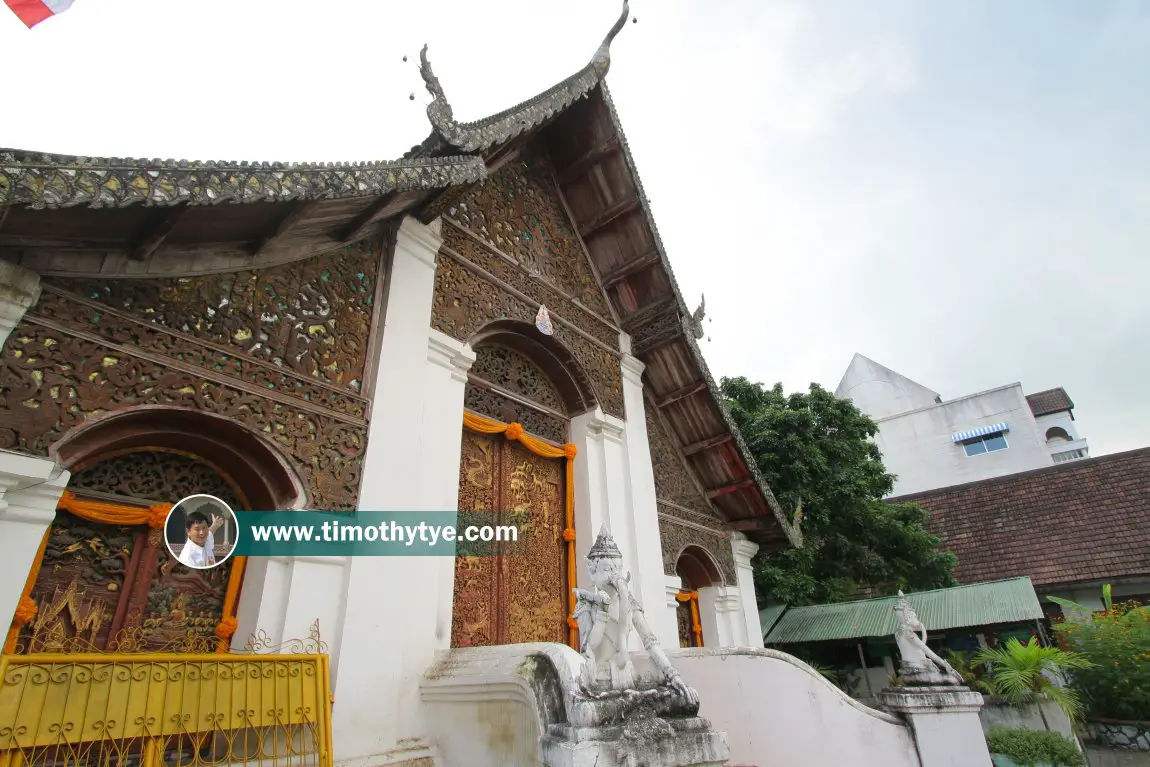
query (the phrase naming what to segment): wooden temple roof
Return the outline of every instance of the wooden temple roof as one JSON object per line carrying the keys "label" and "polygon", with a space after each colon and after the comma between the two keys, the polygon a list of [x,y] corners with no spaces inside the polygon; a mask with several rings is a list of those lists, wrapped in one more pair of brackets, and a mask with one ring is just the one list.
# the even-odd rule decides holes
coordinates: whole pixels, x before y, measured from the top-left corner
{"label": "wooden temple roof", "polygon": [[423,48],[420,71],[433,100],[427,110],[433,133],[399,160],[363,164],[191,163],[184,161],[100,159],[0,150],[0,257],[41,273],[99,276],[155,276],[247,269],[295,260],[379,233],[400,215],[412,214],[427,222],[446,212],[467,189],[512,160],[530,142],[541,142],[550,155],[561,196],[610,304],[613,321],[632,338],[632,353],[644,362],[648,404],[668,428],[716,512],[768,549],[801,544],[801,533],[776,500],[733,421],[697,344],[698,320],[689,311],[676,282],[606,84],[610,45],[630,15],[626,0],[621,14],[587,66],[544,93],[488,118],[468,123],[458,122]]}

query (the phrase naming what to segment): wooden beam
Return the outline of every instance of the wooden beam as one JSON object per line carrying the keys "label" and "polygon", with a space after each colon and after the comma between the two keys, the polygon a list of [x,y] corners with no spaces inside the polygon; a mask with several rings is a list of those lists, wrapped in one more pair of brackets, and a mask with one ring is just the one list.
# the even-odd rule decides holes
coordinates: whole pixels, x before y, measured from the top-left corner
{"label": "wooden beam", "polygon": [[707,390],[707,384],[704,380],[703,382],[694,382],[669,393],[656,401],[656,407],[662,409],[669,405],[696,394]]}
{"label": "wooden beam", "polygon": [[637,258],[629,261],[604,274],[602,280],[604,288],[609,288],[625,280],[632,275],[643,270],[660,263],[661,259],[657,250],[653,248]]}
{"label": "wooden beam", "polygon": [[637,197],[631,197],[615,204],[603,211],[587,225],[581,228],[579,234],[584,240],[591,235],[619,218],[630,213],[639,208],[639,201]]}
{"label": "wooden beam", "polygon": [[593,167],[604,159],[620,150],[620,142],[617,135],[613,135],[606,141],[579,157],[558,174],[558,182],[561,186],[565,186],[575,180],[583,176]]}
{"label": "wooden beam", "polygon": [[750,532],[767,529],[771,526],[772,518],[762,517],[764,518],[757,518],[737,520],[729,523],[730,529],[741,532]]}
{"label": "wooden beam", "polygon": [[289,232],[292,227],[315,208],[316,200],[296,202],[261,239],[251,246],[249,251],[252,256],[256,256],[265,251],[273,244]]}
{"label": "wooden beam", "polygon": [[727,434],[705,439],[685,446],[681,449],[685,457],[707,450],[712,449],[733,441],[733,435]]}
{"label": "wooden beam", "polygon": [[176,225],[189,208],[185,204],[162,212],[155,217],[147,230],[131,250],[128,257],[134,261],[144,261],[149,257],[159,248],[174,229]]}
{"label": "wooden beam", "polygon": [[363,237],[371,225],[377,222],[377,216],[396,198],[397,192],[391,192],[379,196],[371,203],[349,224],[344,233],[340,238],[344,242],[353,242]]}
{"label": "wooden beam", "polygon": [[754,480],[751,476],[745,478],[729,482],[716,488],[710,489],[707,494],[709,499],[714,499],[738,491],[754,484]]}

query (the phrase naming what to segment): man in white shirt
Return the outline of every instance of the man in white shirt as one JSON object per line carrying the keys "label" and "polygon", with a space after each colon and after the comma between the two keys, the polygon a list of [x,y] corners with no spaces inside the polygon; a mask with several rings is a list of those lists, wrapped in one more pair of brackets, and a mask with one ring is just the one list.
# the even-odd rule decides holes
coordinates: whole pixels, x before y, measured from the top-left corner
{"label": "man in white shirt", "polygon": [[[210,517],[202,511],[198,509],[187,514],[185,520],[187,535],[187,540],[177,560],[188,567],[200,569],[209,568],[216,563],[214,551],[214,531],[220,527],[224,522],[223,518],[210,511]],[[206,506],[201,509],[211,509]]]}

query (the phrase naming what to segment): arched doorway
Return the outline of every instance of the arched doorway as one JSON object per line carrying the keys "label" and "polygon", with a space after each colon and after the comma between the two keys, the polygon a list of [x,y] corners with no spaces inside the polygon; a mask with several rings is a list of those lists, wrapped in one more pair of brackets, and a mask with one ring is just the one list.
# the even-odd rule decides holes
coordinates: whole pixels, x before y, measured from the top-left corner
{"label": "arched doorway", "polygon": [[722,575],[708,553],[696,546],[688,546],[680,554],[676,563],[676,573],[681,581],[680,591],[676,598],[678,603],[676,611],[680,646],[685,648],[705,646],[705,641],[699,603],[701,589],[722,585]]}
{"label": "arched doorway", "polygon": [[570,418],[596,405],[584,377],[564,348],[527,324],[501,321],[487,327],[471,343],[477,355],[467,383],[459,487],[459,509],[463,518],[471,511],[475,520],[485,524],[516,525],[520,540],[512,546],[496,545],[492,556],[458,556],[456,560],[452,631],[452,647],[484,646],[529,642],[574,642],[575,635],[569,621],[572,600],[574,531],[571,463],[575,449],[567,443]]}
{"label": "arched doorway", "polygon": [[302,502],[301,484],[269,444],[236,423],[209,414],[175,408],[142,408],[114,413],[71,431],[52,448],[52,455],[73,474],[47,531],[23,592],[36,606],[35,615],[18,618],[9,633],[6,650],[19,653],[140,651],[207,652],[226,647],[235,626],[234,613],[245,566],[243,558],[233,558],[210,570],[192,570],[175,561],[164,543],[164,521],[172,504],[185,496],[206,493],[220,498],[236,509],[269,508],[263,503]]}

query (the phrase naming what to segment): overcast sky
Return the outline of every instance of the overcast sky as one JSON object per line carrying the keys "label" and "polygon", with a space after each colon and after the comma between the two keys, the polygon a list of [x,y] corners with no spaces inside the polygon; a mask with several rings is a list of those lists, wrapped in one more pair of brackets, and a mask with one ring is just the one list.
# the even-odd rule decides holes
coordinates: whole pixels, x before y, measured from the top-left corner
{"label": "overcast sky", "polygon": [[[1096,455],[1150,445],[1150,4],[1139,0],[905,0],[634,0],[634,16],[614,45],[610,85],[687,303],[706,293],[710,340],[702,344],[715,375],[741,375],[796,390],[816,381],[833,390],[856,350],[951,398],[1019,381],[1028,393],[1062,385],[1075,401],[1079,427]],[[9,69],[0,103],[0,145],[62,153],[217,160],[392,160],[427,136],[426,99],[414,63],[423,42],[460,120],[478,119],[528,98],[583,66],[620,10],[615,0],[464,0],[297,2],[286,0],[76,0],[71,10],[29,31],[0,5],[0,46]]]}

